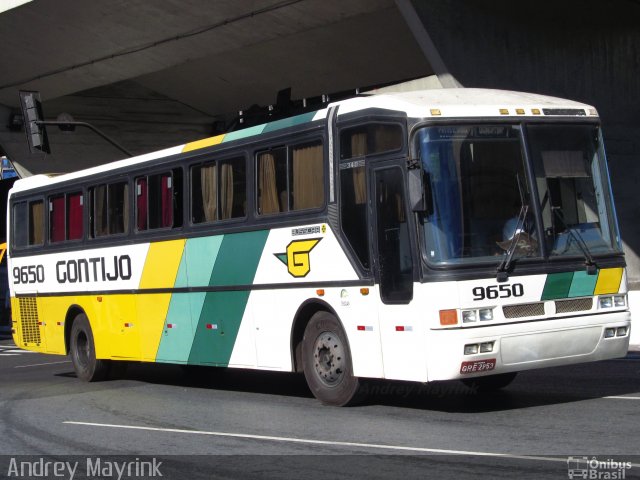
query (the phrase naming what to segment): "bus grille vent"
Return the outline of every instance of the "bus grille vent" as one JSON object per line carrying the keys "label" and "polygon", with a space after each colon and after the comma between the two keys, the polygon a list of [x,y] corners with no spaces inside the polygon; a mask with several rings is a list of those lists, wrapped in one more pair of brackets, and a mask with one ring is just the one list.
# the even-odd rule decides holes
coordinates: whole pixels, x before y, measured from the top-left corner
{"label": "bus grille vent", "polygon": [[544,315],[544,302],[537,302],[533,303],[514,305],[504,306],[503,309],[504,316],[509,319],[527,317]]}
{"label": "bus grille vent", "polygon": [[19,298],[19,303],[21,322],[22,338],[23,344],[34,344],[39,345],[41,341],[38,323],[38,315],[36,299],[35,297],[28,297],[26,298]]}
{"label": "bus grille vent", "polygon": [[592,309],[593,303],[593,297],[588,297],[586,298],[573,299],[569,300],[555,301],[556,313],[565,313],[581,311],[587,311]]}

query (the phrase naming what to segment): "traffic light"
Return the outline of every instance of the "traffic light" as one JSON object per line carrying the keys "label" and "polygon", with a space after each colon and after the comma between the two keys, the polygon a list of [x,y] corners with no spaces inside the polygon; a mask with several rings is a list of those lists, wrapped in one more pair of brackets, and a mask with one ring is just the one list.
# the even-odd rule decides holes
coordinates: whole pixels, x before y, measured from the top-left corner
{"label": "traffic light", "polygon": [[39,92],[29,91],[19,91],[21,107],[24,120],[25,130],[29,147],[31,153],[37,153],[38,150],[47,153],[51,153],[49,145],[45,126],[43,123],[43,115]]}

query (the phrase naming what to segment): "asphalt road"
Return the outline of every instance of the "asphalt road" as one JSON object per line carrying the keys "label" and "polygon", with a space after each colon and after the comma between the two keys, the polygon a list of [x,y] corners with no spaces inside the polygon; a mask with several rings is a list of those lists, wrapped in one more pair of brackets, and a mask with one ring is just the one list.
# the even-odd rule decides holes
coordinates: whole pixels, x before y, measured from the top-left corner
{"label": "asphalt road", "polygon": [[[454,381],[425,385],[396,382],[373,382],[368,387],[372,396],[363,406],[347,408],[324,407],[311,396],[301,375],[264,372],[206,369],[187,373],[178,366],[131,364],[120,378],[92,384],[77,381],[68,358],[19,351],[9,339],[0,340],[0,478],[17,478],[16,469],[23,462],[36,468],[50,462],[49,478],[71,478],[69,472],[54,476],[54,462],[79,462],[73,478],[119,478],[116,470],[106,469],[120,462],[129,462],[124,478],[186,478],[321,478],[329,480],[344,478],[475,478],[569,478],[569,467],[580,478],[640,478],[640,355],[632,354],[624,359],[522,373],[504,392],[484,396]],[[154,471],[153,462],[163,462]]]}

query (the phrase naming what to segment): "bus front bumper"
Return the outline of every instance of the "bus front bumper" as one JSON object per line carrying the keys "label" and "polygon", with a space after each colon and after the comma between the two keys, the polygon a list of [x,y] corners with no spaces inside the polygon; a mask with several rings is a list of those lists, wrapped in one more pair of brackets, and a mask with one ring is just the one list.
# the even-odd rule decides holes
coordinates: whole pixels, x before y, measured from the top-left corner
{"label": "bus front bumper", "polygon": [[628,353],[631,317],[628,311],[567,318],[557,318],[537,321],[468,328],[435,330],[429,350],[429,381],[440,380],[460,379],[540,368],[559,366],[623,357]]}

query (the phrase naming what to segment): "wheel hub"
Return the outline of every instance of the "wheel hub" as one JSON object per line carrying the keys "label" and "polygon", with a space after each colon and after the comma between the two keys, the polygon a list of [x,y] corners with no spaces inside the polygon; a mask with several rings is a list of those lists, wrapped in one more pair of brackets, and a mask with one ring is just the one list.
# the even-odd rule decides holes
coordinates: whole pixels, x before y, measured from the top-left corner
{"label": "wheel hub", "polygon": [[336,334],[331,332],[324,332],[317,337],[314,347],[314,360],[315,372],[320,380],[325,384],[329,386],[338,385],[344,376],[345,363],[344,349],[342,343]]}

